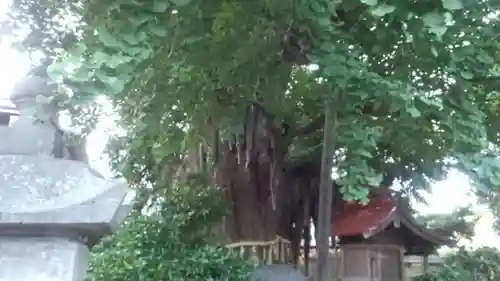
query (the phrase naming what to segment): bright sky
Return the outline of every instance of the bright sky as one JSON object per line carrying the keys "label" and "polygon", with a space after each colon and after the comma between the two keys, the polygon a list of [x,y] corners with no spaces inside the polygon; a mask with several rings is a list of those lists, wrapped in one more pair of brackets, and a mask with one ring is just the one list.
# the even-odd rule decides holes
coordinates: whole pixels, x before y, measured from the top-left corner
{"label": "bright sky", "polygon": [[[455,172],[450,174],[447,180],[435,184],[432,189],[432,193],[427,196],[428,206],[423,205],[419,205],[418,209],[424,213],[445,213],[450,212],[457,207],[466,205],[470,203],[474,203],[474,198],[468,194],[469,186],[467,178],[465,176]],[[26,73],[29,69],[29,57],[13,50],[10,46],[9,38],[0,38],[0,60],[5,67],[0,67],[0,85],[2,85],[2,90],[0,93],[0,99],[4,98],[8,98],[11,91],[14,86]],[[88,148],[89,156],[93,166],[101,171],[105,174],[109,173],[109,168],[103,155],[104,148],[109,135],[105,131],[102,126],[97,131],[90,135],[88,141]],[[485,208],[477,207],[479,213],[484,215],[476,227],[476,236],[473,242],[474,246],[484,245],[500,247],[500,237],[495,234],[491,228],[493,216]],[[0,19],[8,8],[10,1],[0,1]]]}

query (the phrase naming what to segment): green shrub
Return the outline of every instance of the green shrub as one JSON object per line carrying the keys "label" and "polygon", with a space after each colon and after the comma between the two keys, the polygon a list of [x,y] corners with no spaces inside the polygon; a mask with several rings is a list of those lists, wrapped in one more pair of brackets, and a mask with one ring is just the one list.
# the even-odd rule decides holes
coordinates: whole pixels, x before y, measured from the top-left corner
{"label": "green shrub", "polygon": [[427,274],[415,278],[414,281],[500,281],[500,252],[498,249],[487,247],[471,250],[461,249],[454,253],[445,256],[443,264],[439,266]]}
{"label": "green shrub", "polygon": [[217,189],[208,187],[198,188],[180,186],[171,188],[165,196],[166,200],[154,204],[145,215],[145,211],[135,211],[124,223],[120,230],[113,235],[105,239],[93,249],[88,281],[197,281],[216,280],[241,281],[248,280],[253,268],[249,263],[235,256],[226,248],[213,242],[211,234],[215,222],[219,221],[225,211],[218,198],[223,198]]}

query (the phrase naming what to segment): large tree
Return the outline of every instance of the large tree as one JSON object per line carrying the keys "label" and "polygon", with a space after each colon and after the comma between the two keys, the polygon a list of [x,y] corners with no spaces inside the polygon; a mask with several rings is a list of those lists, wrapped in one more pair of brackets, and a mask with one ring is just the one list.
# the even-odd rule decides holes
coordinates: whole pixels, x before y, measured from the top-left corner
{"label": "large tree", "polygon": [[[216,184],[222,187],[232,208],[223,221],[226,242],[273,240],[278,235],[291,241],[296,256],[303,224],[310,215],[317,222],[317,204],[326,99],[335,105],[331,115],[334,122],[335,198],[366,200],[370,189],[399,180],[406,189],[424,186],[445,176],[448,169],[456,168],[470,175],[483,189],[494,190],[500,183],[499,165],[497,151],[499,130],[497,126],[499,71],[496,61],[500,53],[496,37],[500,30],[496,12],[500,1],[444,0],[440,1],[314,0],[271,1],[215,0],[206,1],[184,0],[74,0],[70,10],[79,24],[72,25],[75,44],[58,53],[48,72],[52,82],[65,86],[59,89],[72,93],[59,106],[70,108],[96,102],[96,96],[106,96],[118,111],[127,134],[116,141],[127,154],[116,154],[115,162],[125,177],[139,188],[153,184],[152,194],[180,181],[190,180],[199,184]],[[31,0],[15,7],[30,10]],[[64,15],[69,10],[61,7],[58,12]]]}

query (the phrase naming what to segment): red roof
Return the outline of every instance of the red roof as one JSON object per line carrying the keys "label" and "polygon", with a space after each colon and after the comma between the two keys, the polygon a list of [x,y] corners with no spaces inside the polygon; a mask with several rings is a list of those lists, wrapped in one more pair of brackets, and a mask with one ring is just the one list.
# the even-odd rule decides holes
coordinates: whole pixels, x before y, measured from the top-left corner
{"label": "red roof", "polygon": [[349,202],[345,203],[344,209],[340,212],[333,215],[333,234],[336,236],[356,236],[361,235],[368,236],[381,228],[385,228],[390,221],[391,221],[396,210],[396,205],[391,197],[379,196],[370,200],[368,204],[364,205],[357,202]]}
{"label": "red roof", "polygon": [[341,211],[333,215],[333,222],[332,226],[334,235],[339,237],[360,236],[367,238],[385,230],[392,223],[397,221],[397,228],[401,224],[415,235],[405,246],[407,250],[407,254],[427,254],[438,246],[443,245],[453,245],[454,241],[447,235],[428,229],[417,222],[406,205],[400,201],[395,201],[390,194],[380,194],[371,198],[367,205],[363,205],[356,202],[344,202],[344,207]]}

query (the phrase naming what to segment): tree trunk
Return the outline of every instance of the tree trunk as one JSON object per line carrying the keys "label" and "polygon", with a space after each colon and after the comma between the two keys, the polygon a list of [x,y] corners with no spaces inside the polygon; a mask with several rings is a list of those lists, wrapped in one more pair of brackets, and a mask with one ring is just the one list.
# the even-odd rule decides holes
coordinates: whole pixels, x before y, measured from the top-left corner
{"label": "tree trunk", "polygon": [[292,136],[276,125],[276,120],[259,105],[253,104],[248,106],[243,125],[244,129],[242,134],[223,139],[218,136],[217,130],[213,133],[216,139],[210,148],[211,156],[207,157],[200,148],[190,151],[177,175],[177,180],[186,180],[186,174],[203,172],[207,164],[202,163],[209,157],[214,163],[210,170],[212,181],[223,189],[230,206],[230,212],[223,219],[221,228],[215,231],[223,234],[222,242],[245,257],[257,259],[261,263],[297,263],[300,252],[300,243],[306,219],[305,202],[309,200],[307,215],[314,215],[317,204],[317,187],[311,188],[318,183],[318,169],[314,168],[312,174],[310,169],[293,169],[286,160]]}
{"label": "tree trunk", "polygon": [[[238,243],[255,251],[259,259],[276,259],[271,257],[270,247],[282,247],[282,249],[274,249],[284,262],[292,262],[292,246],[285,241],[300,240],[300,234],[294,235],[294,222],[303,226],[303,216],[297,216],[298,212],[292,212],[298,200],[298,185],[293,178],[287,174],[285,158],[290,144],[290,138],[279,128],[275,126],[275,121],[260,105],[249,105],[246,116],[243,135],[236,136],[219,144],[217,160],[215,171],[215,183],[224,188],[228,201],[231,202],[231,211],[224,220],[225,236],[227,244]],[[275,241],[279,237],[284,240]],[[293,251],[297,252],[296,246]]]}
{"label": "tree trunk", "polygon": [[325,102],[325,120],[323,146],[320,183],[319,199],[318,222],[319,220],[317,231],[318,231],[317,250],[317,268],[315,277],[317,281],[329,281],[329,259],[328,260],[330,244],[329,241],[332,231],[332,219],[331,217],[333,201],[332,171],[333,167],[333,160],[335,149],[335,136],[337,124],[336,123],[336,116],[334,100],[331,99]]}

